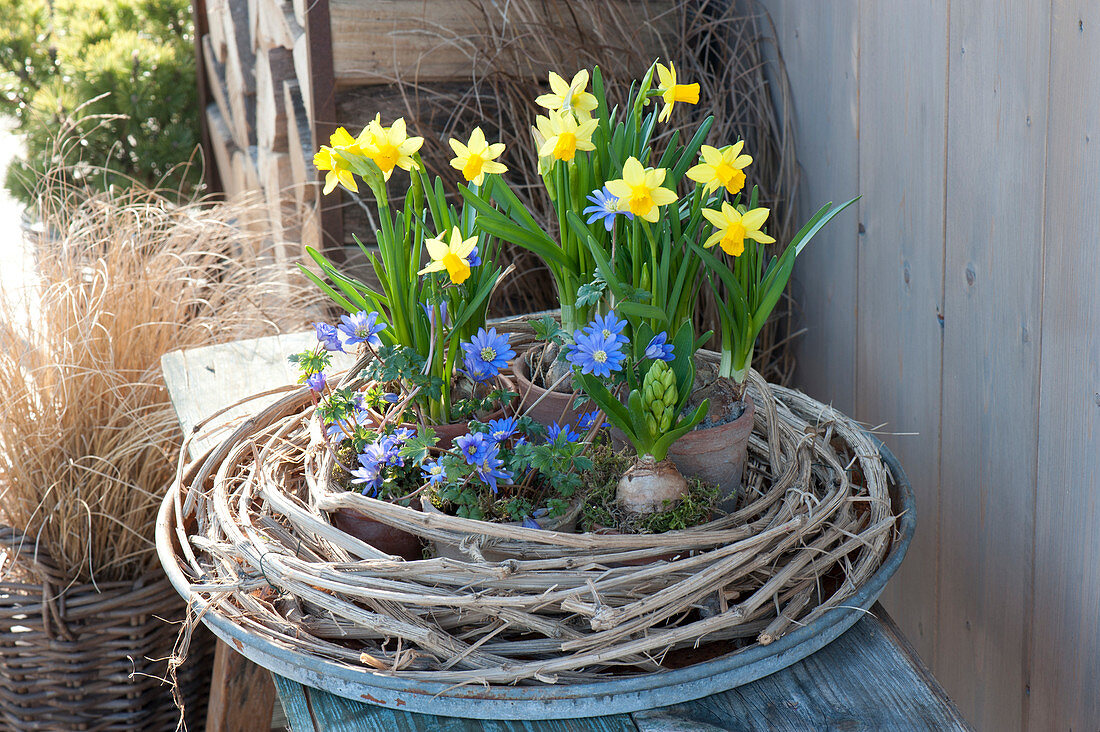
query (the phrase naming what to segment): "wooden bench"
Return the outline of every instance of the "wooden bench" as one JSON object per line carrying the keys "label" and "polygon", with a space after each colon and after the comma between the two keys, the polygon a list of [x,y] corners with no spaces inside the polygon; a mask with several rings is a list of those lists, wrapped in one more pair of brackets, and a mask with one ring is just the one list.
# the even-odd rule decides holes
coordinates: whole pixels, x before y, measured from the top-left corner
{"label": "wooden bench", "polygon": [[[688,703],[642,712],[587,719],[564,719],[530,722],[468,720],[404,712],[349,700],[270,674],[219,642],[209,705],[207,731],[226,732],[266,729],[278,694],[286,724],[295,732],[332,731],[388,732],[425,731],[558,732],[568,730],[652,732],[704,732],[717,730],[894,729],[960,730],[971,729],[879,604],[868,615],[830,645],[786,669],[745,686]],[[161,360],[166,383],[185,435],[208,416],[246,396],[294,382],[297,375],[285,357],[315,344],[312,332],[264,338],[170,353]],[[219,421],[236,420],[266,403],[259,399],[246,407],[226,412]],[[218,436],[192,442],[192,454],[203,452]]]}

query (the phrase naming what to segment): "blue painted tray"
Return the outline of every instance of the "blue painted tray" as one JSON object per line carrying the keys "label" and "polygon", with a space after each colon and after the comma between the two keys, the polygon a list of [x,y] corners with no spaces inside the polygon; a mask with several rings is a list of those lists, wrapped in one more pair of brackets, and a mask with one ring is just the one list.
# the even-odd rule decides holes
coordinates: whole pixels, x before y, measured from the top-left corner
{"label": "blue painted tray", "polygon": [[[915,530],[916,516],[912,488],[897,459],[882,442],[872,437],[894,481],[890,490],[894,513],[898,518],[895,538],[882,565],[843,607],[833,609],[766,646],[755,644],[722,657],[667,672],[589,683],[541,686],[456,686],[435,682],[416,681],[358,669],[294,651],[248,632],[211,608],[200,616],[210,630],[249,659],[279,675],[346,698],[408,711],[481,719],[547,719],[589,717],[632,712],[694,700],[746,684],[787,667],[817,651],[841,635],[870,609],[903,559]],[[163,500],[156,528],[158,555],[175,589],[184,597],[189,597],[189,582],[177,564],[172,538],[176,524],[174,487]],[[201,599],[191,598],[196,611],[203,612],[205,603]]]}

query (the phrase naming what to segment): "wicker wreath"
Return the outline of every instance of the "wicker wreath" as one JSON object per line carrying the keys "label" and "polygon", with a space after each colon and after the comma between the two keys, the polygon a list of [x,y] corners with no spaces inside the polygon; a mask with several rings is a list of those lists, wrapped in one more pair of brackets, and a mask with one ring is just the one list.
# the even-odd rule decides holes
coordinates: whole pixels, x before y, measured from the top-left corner
{"label": "wicker wreath", "polygon": [[[768,385],[752,372],[749,387],[757,408],[742,499],[736,512],[691,529],[654,535],[560,533],[424,513],[350,492],[331,491],[306,465],[322,459],[310,439],[312,404],[308,389],[296,389],[247,421],[208,454],[180,469],[174,491],[177,547],[175,559],[201,598],[244,630],[308,655],[410,678],[451,683],[570,683],[649,673],[729,653],[755,643],[764,644],[842,604],[878,569],[897,534],[888,485],[891,479],[873,440],[852,420],[801,393]],[[496,548],[533,559],[481,562],[441,558],[407,561],[389,556],[330,525],[329,512],[351,507],[374,519],[422,537]]]}

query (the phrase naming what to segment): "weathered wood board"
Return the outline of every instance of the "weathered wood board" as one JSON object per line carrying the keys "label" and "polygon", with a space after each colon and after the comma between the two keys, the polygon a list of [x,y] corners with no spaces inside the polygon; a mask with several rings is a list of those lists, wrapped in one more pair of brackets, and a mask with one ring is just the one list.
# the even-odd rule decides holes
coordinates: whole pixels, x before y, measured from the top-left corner
{"label": "weathered wood board", "polygon": [[899,729],[966,730],[971,728],[898,633],[887,615],[876,605],[884,619],[867,616],[830,645],[796,664],[748,685],[691,702],[649,711],[595,718],[536,721],[486,721],[410,713],[344,699],[277,676],[273,677],[293,732],[311,732],[315,730],[370,732],[473,732],[480,730],[492,732],[710,732],[722,730],[756,730],[859,729],[876,730]]}
{"label": "weathered wood board", "polygon": [[[1056,0],[1052,6],[1049,104],[1043,240],[1042,349],[1039,403],[1025,404],[1029,420],[1038,408],[1038,490],[1036,505],[1031,653],[1027,692],[1030,729],[1096,730],[1100,721],[1100,521],[1100,257],[1096,243],[1100,238],[1100,58],[1100,5],[1090,0]],[[1027,182],[1039,186],[1038,171]]]}

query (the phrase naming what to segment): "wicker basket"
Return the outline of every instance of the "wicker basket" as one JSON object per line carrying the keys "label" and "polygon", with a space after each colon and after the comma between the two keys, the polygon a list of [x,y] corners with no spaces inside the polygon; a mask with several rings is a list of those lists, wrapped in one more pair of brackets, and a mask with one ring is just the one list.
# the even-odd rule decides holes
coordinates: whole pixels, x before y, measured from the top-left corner
{"label": "wicker basket", "polygon": [[[0,574],[0,731],[63,730],[176,730],[179,719],[170,684],[164,682],[180,626],[170,622],[184,618],[185,606],[159,568],[137,581],[66,586],[64,577],[43,553],[35,551],[34,540],[9,527],[0,527]],[[201,729],[204,722],[214,639],[201,627],[192,638],[187,662],[176,673],[189,729]]]}

